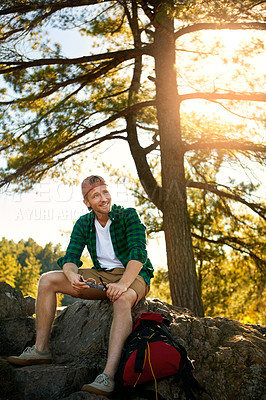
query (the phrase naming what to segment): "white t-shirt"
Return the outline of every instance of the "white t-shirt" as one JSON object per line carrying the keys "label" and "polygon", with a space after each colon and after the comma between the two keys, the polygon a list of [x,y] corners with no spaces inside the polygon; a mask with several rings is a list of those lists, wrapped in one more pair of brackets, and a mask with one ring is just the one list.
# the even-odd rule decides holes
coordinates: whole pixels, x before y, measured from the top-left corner
{"label": "white t-shirt", "polygon": [[124,268],[123,264],[119,261],[115,254],[111,240],[110,230],[111,220],[109,220],[104,227],[100,224],[96,217],[95,219],[96,237],[96,246],[97,258],[101,268],[107,269],[120,268]]}

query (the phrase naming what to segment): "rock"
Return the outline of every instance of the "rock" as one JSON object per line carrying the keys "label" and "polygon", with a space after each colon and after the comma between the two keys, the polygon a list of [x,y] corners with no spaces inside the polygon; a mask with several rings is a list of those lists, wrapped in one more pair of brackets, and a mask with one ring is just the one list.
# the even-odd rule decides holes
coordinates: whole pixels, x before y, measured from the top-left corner
{"label": "rock", "polygon": [[24,298],[21,292],[16,290],[6,283],[4,282],[0,282],[0,320],[6,318],[17,317],[21,317],[32,316],[35,311],[35,299],[30,296],[27,296]]}
{"label": "rock", "polygon": [[[100,369],[104,367],[107,355],[109,334],[112,318],[112,305],[108,300],[100,301],[85,300],[76,302],[62,311],[55,321],[51,337],[51,349],[55,363],[78,362],[83,362],[87,360],[90,366]],[[182,309],[156,300],[147,302],[140,302],[138,306],[132,311],[134,319],[144,311],[154,311],[162,313],[172,320],[175,313],[184,314],[184,309]],[[193,315],[188,309],[187,315]]]}
{"label": "rock", "polygon": [[[231,399],[248,400],[263,399],[264,391],[263,365],[265,358],[265,338],[262,333],[262,327],[248,326],[235,321],[224,318],[198,318],[188,311],[157,300],[145,299],[132,311],[135,319],[141,312],[150,311],[162,313],[170,319],[172,333],[175,339],[187,349],[189,357],[194,360],[195,369],[194,376],[212,395],[214,399],[225,400]],[[51,342],[55,362],[83,362],[101,372],[104,366],[107,352],[108,338],[111,319],[112,305],[107,301],[83,301],[67,307],[55,321]],[[169,380],[166,386],[162,383],[168,380],[163,380],[161,384],[162,395],[167,400],[173,400],[173,392],[177,395],[176,399],[182,399],[184,395],[177,385]],[[207,397],[202,394],[200,398]]]}
{"label": "rock", "polygon": [[92,301],[86,300],[76,302],[62,311],[55,321],[52,332],[50,344],[51,349],[55,363],[82,362],[87,362],[90,367],[99,369],[103,368],[106,360],[108,344],[108,339],[111,322],[112,304],[108,301]]}
{"label": "rock", "polygon": [[260,400],[264,399],[263,365],[265,358],[266,343],[265,338],[259,329],[255,329],[235,321],[224,318],[199,318],[183,317],[177,316],[172,325],[172,330],[173,336],[187,348],[189,357],[195,361],[194,365],[195,369],[194,375],[203,386],[219,400],[235,399],[244,400]]}
{"label": "rock", "polygon": [[31,315],[35,314],[35,299],[31,296],[25,296],[24,299],[23,310],[23,314],[24,312],[25,316],[33,316]]}
{"label": "rock", "polygon": [[16,384],[15,398],[21,400],[21,399],[40,400],[52,400],[61,399],[81,389],[82,385],[93,379],[95,375],[95,370],[89,370],[86,365],[66,364],[68,365],[56,365],[51,364],[47,365],[31,366],[20,368],[14,368],[13,379]]}
{"label": "rock", "polygon": [[32,346],[35,341],[35,319],[31,317],[25,318],[20,317],[16,318],[8,318],[0,320],[0,355],[17,355],[21,353],[27,346]]}
{"label": "rock", "polygon": [[7,399],[11,398],[12,394],[14,394],[15,388],[15,384],[12,378],[12,374],[13,370],[10,364],[5,360],[1,358],[0,359],[0,399]]}
{"label": "rock", "polygon": [[73,393],[69,396],[64,398],[63,400],[105,400],[108,398],[105,396],[97,395],[82,391],[77,392]]}
{"label": "rock", "polygon": [[[197,318],[188,310],[169,305],[157,299],[145,299],[132,311],[134,319],[143,312],[147,311],[160,312],[170,319],[173,337],[186,347],[190,359],[194,360],[194,377],[211,393],[213,400],[266,400],[263,371],[265,356],[265,327],[253,325],[245,325],[238,322],[224,318]],[[59,399],[72,400],[94,399],[103,400],[104,397],[79,391],[83,384],[92,381],[97,374],[102,371],[106,361],[109,333],[112,317],[112,304],[108,301],[95,301],[83,300],[74,303],[63,310],[55,320],[50,341],[54,364],[19,368],[7,365],[3,362],[4,380],[0,380],[0,393],[7,393],[3,399],[14,400],[55,400]],[[158,392],[167,400],[186,400],[181,384],[177,384],[172,377],[158,381]],[[196,396],[197,400],[209,400],[209,396],[199,392]],[[24,324],[23,319],[18,319],[18,326],[13,330],[20,330],[19,326]],[[154,382],[150,382],[144,386],[154,390]],[[132,396],[126,400],[143,400],[139,397]]]}
{"label": "rock", "polygon": [[16,355],[22,352],[25,348],[25,347],[33,345],[35,340],[35,319],[30,315],[33,315],[35,311],[35,299],[30,296],[23,297],[21,291],[17,291],[5,282],[0,282],[0,355],[7,355],[12,354]]}

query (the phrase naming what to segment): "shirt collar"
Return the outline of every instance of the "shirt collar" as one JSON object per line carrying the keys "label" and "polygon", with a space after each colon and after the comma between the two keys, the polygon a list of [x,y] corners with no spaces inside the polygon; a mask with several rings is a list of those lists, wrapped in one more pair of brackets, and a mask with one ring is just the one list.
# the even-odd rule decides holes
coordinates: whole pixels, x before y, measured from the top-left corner
{"label": "shirt collar", "polygon": [[120,218],[120,215],[123,208],[122,206],[118,206],[115,204],[114,204],[111,209],[111,210],[108,215],[109,215],[109,217],[111,221],[115,221],[116,219]]}

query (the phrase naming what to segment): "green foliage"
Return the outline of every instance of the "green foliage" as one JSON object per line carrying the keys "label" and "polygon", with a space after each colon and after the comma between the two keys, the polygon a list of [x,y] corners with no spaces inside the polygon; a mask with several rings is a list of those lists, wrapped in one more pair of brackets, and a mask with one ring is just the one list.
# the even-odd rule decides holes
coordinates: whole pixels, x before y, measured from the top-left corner
{"label": "green foliage", "polygon": [[168,271],[162,268],[155,270],[154,277],[151,282],[150,292],[149,292],[148,296],[152,298],[157,298],[168,303],[168,304],[172,304],[171,299],[169,283],[168,275]]}
{"label": "green foliage", "polygon": [[203,269],[205,277],[202,282],[202,294],[206,315],[213,316],[218,315],[238,320],[245,323],[253,323],[266,324],[266,318],[265,308],[266,302],[265,276],[259,272],[253,261],[246,257],[240,257],[232,252],[218,264],[214,261],[204,265]]}
{"label": "green foliage", "polygon": [[21,240],[17,243],[12,240],[8,240],[4,237],[0,242],[0,280],[6,282],[18,290],[21,290],[24,295],[31,295],[36,298],[37,292],[37,285],[41,274],[48,271],[57,269],[56,260],[63,255],[59,245],[53,246],[50,242],[43,248],[36,243],[33,239],[29,238],[27,241]]}
{"label": "green foliage", "polygon": [[[64,162],[72,156],[76,170],[79,166],[77,155],[111,138],[103,129],[97,128],[98,122],[126,109],[129,104],[143,102],[156,99],[153,52],[147,47],[154,44],[154,28],[145,14],[141,3],[135,11],[133,2],[120,3],[115,1],[84,7],[62,7],[52,2],[41,3],[34,0],[28,4],[22,1],[10,2],[9,8],[15,7],[13,13],[1,15],[1,11],[8,7],[6,1],[0,8],[0,28],[4,43],[0,50],[0,69],[4,74],[5,86],[0,107],[2,130],[0,134],[0,148],[7,161],[7,168],[0,171],[0,180],[11,174],[20,189],[28,190],[47,175],[64,176]],[[222,31],[194,31],[187,35],[182,35],[177,41],[176,63],[177,81],[181,94],[191,87],[194,91],[205,92],[228,91],[228,82],[230,82],[230,92],[250,89],[261,91],[262,75],[253,69],[253,57],[263,51],[263,36],[258,33],[254,39],[246,32],[242,31],[238,46],[228,51],[228,39],[224,41]],[[261,7],[259,3],[249,0],[244,2],[192,0],[181,3],[146,3],[160,20],[162,13],[174,17],[176,30],[198,23],[261,20]],[[81,35],[86,35],[92,40],[85,57],[93,50],[95,54],[111,52],[109,57],[88,60],[84,58],[69,60],[63,55],[61,46],[48,37],[50,27],[64,30],[77,28]],[[232,128],[226,135],[224,123],[218,136],[209,128],[207,135],[196,122],[203,120],[197,109],[183,125],[182,135],[188,144],[196,133],[213,142],[217,137],[224,139],[231,138]],[[137,115],[140,138],[145,137],[145,144],[152,144],[158,130],[155,107],[146,107],[139,110]],[[132,98],[132,73],[135,62],[139,63],[139,85]],[[124,119],[118,117],[106,125],[108,130],[115,129],[124,130]],[[141,57],[133,54],[129,59],[123,57],[123,50],[131,50],[140,47],[147,49]],[[239,140],[248,126],[244,123],[235,127]],[[229,106],[234,112],[244,105],[235,102]],[[230,31],[230,42],[234,42],[236,32]],[[113,135],[113,138],[127,139],[126,135]],[[54,60],[49,66],[41,60]],[[32,66],[26,64],[36,60],[37,64]],[[8,69],[13,60],[15,69]],[[112,52],[117,50],[119,54],[112,56]],[[186,130],[195,133],[186,135]]]}
{"label": "green foliage", "polygon": [[11,254],[7,254],[4,249],[1,249],[0,254],[0,281],[4,281],[13,287],[15,286],[15,280],[17,269],[17,265],[16,258]]}
{"label": "green foliage", "polygon": [[[252,262],[247,258],[239,258],[232,252],[219,263],[214,260],[204,264],[204,278],[202,282],[202,297],[206,316],[215,317],[220,316],[240,321],[244,323],[259,324],[266,324],[266,294],[265,281]],[[155,271],[155,275],[151,283],[151,288],[148,296],[152,298],[158,298],[171,304],[171,300],[168,276],[168,270],[161,268]]]}
{"label": "green foliage", "polygon": [[36,260],[35,256],[31,254],[27,249],[28,254],[22,264],[18,263],[19,269],[17,272],[15,280],[15,288],[21,290],[24,295],[30,295],[36,298],[37,292],[37,286],[40,275],[40,267],[41,267],[40,263]]}
{"label": "green foliage", "polygon": [[[22,291],[23,295],[31,295],[36,298],[38,282],[41,274],[51,271],[61,270],[57,263],[58,258],[62,257],[65,252],[61,250],[61,245],[59,244],[54,245],[50,242],[43,247],[39,245],[30,237],[27,241],[21,240],[17,243],[12,240],[7,240],[5,237],[0,242],[0,281],[4,281],[17,289]],[[72,303],[77,300],[68,296],[58,296],[59,304],[67,305]],[[92,268],[92,262],[87,253],[81,257],[83,264],[83,268]]]}
{"label": "green foliage", "polygon": [[41,273],[44,273],[49,271],[60,270],[60,268],[57,263],[58,258],[59,258],[64,255],[64,253],[61,249],[61,245],[60,244],[54,245],[50,242],[49,243],[45,245],[45,247],[40,250],[36,257],[39,261],[41,265]]}

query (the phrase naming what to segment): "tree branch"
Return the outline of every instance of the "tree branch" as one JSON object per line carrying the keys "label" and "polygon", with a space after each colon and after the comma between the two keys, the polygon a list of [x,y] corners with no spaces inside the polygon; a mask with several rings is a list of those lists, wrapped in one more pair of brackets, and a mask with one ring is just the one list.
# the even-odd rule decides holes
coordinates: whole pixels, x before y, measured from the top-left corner
{"label": "tree branch", "polygon": [[240,23],[222,23],[224,24],[216,23],[199,23],[179,29],[175,34],[175,39],[177,39],[183,35],[186,34],[198,31],[205,30],[223,30],[227,29],[234,30],[244,30],[248,29],[261,30],[265,30],[266,28],[266,23],[260,22],[242,22],[244,23],[238,22]]}
{"label": "tree branch", "polygon": [[49,90],[43,91],[36,95],[32,94],[26,97],[21,98],[10,101],[0,102],[0,104],[4,105],[8,105],[12,104],[25,102],[38,100],[49,96],[61,89],[73,84],[80,83],[87,84],[94,81],[101,76],[105,74],[113,68],[114,68],[121,63],[121,59],[120,61],[115,59],[108,63],[105,63],[100,67],[95,68],[92,72],[81,75],[71,79],[69,79],[63,82],[59,82],[53,85],[53,87]]}
{"label": "tree branch", "polygon": [[10,183],[10,182],[23,175],[25,175],[36,166],[45,162],[48,158],[59,154],[62,150],[64,148],[88,134],[105,126],[116,120],[129,114],[137,111],[145,107],[154,106],[156,101],[147,101],[145,102],[136,104],[129,107],[115,114],[103,121],[91,127],[84,129],[81,133],[74,136],[62,143],[58,144],[47,153],[42,153],[36,157],[30,160],[21,167],[17,169],[14,173],[10,174],[3,178],[0,182],[0,187],[2,187]]}
{"label": "tree branch", "polygon": [[15,65],[14,67],[6,68],[0,68],[0,74],[4,74],[27,69],[27,68],[44,66],[47,65],[69,65],[84,64],[90,62],[94,62],[98,61],[119,59],[120,62],[128,60],[139,56],[145,54],[151,54],[151,46],[147,46],[142,48],[137,48],[112,52],[80,57],[76,58],[55,58],[39,59],[31,61],[8,61],[0,60],[0,64],[8,66],[11,65]]}
{"label": "tree branch", "polygon": [[245,151],[257,153],[266,153],[266,145],[261,144],[257,144],[249,141],[241,142],[238,140],[221,140],[203,141],[199,140],[199,141],[192,143],[188,144],[184,144],[185,153],[186,152],[193,150],[219,149],[224,149],[228,150],[228,149],[241,151]]}
{"label": "tree branch", "polygon": [[[37,3],[33,2],[26,4],[16,5],[9,7],[5,8],[3,3],[0,9],[0,15],[5,15],[17,13],[20,14],[42,10],[47,10],[47,8],[51,8],[55,12],[65,8],[81,7],[83,6],[99,4],[99,0],[62,0],[50,1],[45,0]],[[108,0],[101,0],[101,2],[105,2]]]}
{"label": "tree branch", "polygon": [[248,248],[249,245],[247,244],[242,240],[238,238],[234,237],[224,237],[216,240],[207,238],[196,234],[192,232],[192,237],[205,242],[220,245],[226,245],[242,253],[248,254],[254,261],[261,272],[265,273],[266,263],[266,261],[256,255],[253,251]]}
{"label": "tree branch", "polygon": [[[162,208],[161,193],[162,190],[157,183],[150,168],[146,155],[145,149],[140,145],[138,135],[136,123],[137,121],[136,112],[126,115],[126,124],[128,136],[128,142],[132,156],[134,160],[140,181],[145,191],[156,206],[160,209]],[[134,68],[128,98],[129,104],[135,102],[138,95],[141,83],[142,65],[142,60],[140,56],[134,60]],[[141,40],[141,33],[138,22],[138,15],[137,4],[134,0],[132,3],[132,17],[130,17],[130,25],[134,40],[134,45],[139,47]]]}
{"label": "tree branch", "polygon": [[187,187],[194,188],[211,192],[222,198],[227,198],[241,203],[248,207],[254,212],[256,213],[265,220],[266,220],[266,210],[264,206],[258,203],[252,203],[247,201],[237,194],[235,193],[231,193],[224,191],[218,189],[218,184],[203,183],[201,182],[187,181],[186,185]]}
{"label": "tree branch", "polygon": [[199,93],[191,93],[179,95],[179,101],[181,101],[195,99],[215,100],[219,99],[232,100],[236,100],[253,101],[266,102],[266,94],[264,93],[237,93],[233,92],[223,93],[203,93],[197,92]]}

